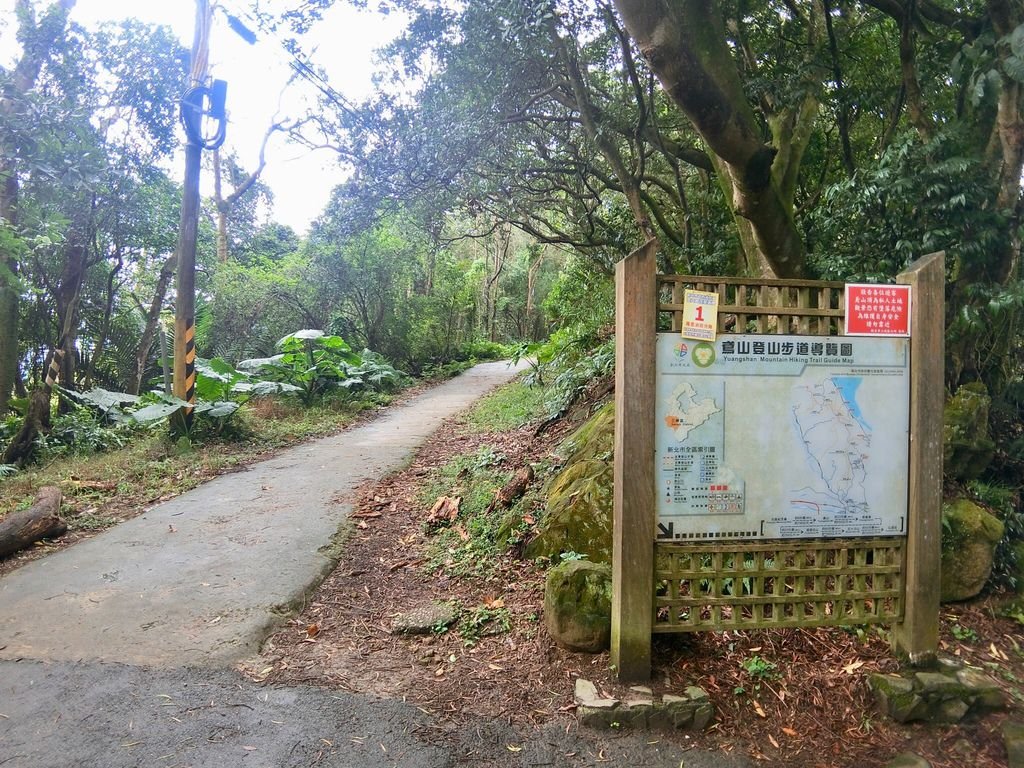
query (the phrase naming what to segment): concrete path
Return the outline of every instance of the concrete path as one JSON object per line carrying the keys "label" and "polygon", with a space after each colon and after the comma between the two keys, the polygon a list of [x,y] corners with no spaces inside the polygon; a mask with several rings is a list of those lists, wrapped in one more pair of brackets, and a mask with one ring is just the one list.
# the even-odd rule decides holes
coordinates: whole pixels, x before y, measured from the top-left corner
{"label": "concrete path", "polygon": [[152,666],[226,666],[254,654],[276,624],[311,593],[332,567],[331,541],[351,511],[350,494],[364,480],[381,477],[400,468],[443,421],[517,373],[506,362],[481,364],[464,374],[387,411],[381,418],[338,435],[297,446],[243,471],[218,478],[76,546],[34,562],[0,579],[0,659],[97,660]]}
{"label": "concrete path", "polygon": [[305,599],[331,567],[332,539],[350,511],[349,495],[358,484],[398,469],[441,422],[514,374],[504,363],[485,364],[386,413],[376,421],[333,437],[302,445],[239,473],[224,476],[96,537],[0,577],[0,767],[5,768],[149,768],[309,768],[444,768],[469,765],[485,768],[578,767],[751,768],[743,758],[693,749],[691,742],[674,744],[643,732],[604,734],[552,724],[523,733],[499,720],[474,720],[459,726],[441,723],[407,702],[301,686],[258,686],[230,667],[252,654],[289,607]]}

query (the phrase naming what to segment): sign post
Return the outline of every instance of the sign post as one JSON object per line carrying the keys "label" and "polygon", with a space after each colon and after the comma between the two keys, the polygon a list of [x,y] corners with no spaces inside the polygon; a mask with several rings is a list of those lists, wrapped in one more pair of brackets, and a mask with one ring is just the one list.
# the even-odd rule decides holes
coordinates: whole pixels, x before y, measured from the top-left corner
{"label": "sign post", "polygon": [[940,596],[942,476],[943,472],[944,342],[945,319],[944,314],[945,254],[941,252],[920,258],[896,279],[912,291],[914,299],[909,318],[912,325],[911,350],[912,365],[911,380],[908,535],[905,551],[905,607],[903,620],[896,625],[893,635],[893,647],[913,664],[927,664],[934,660],[938,649]]}
{"label": "sign post", "polygon": [[[650,242],[617,266],[615,475],[613,547],[612,663],[623,681],[650,677],[652,633],[884,623],[894,627],[894,648],[917,665],[935,657],[938,640],[943,377],[944,255],[924,257],[899,276],[897,285],[849,285],[822,281],[654,275],[654,247]],[[657,322],[659,313],[671,315],[671,323]],[[658,324],[675,332],[657,334]]]}

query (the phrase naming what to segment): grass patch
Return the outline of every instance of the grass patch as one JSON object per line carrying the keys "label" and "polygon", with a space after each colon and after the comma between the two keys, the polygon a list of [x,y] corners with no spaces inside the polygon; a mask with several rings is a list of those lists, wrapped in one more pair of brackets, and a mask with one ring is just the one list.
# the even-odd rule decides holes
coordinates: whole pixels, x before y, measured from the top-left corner
{"label": "grass patch", "polygon": [[504,431],[517,428],[545,414],[545,395],[546,391],[543,387],[526,385],[518,380],[502,387],[479,402],[467,415],[467,424],[477,433]]}
{"label": "grass patch", "polygon": [[234,418],[240,421],[233,433],[245,435],[244,439],[233,440],[210,438],[184,449],[172,442],[163,428],[137,435],[124,447],[102,453],[61,455],[10,475],[0,476],[0,517],[31,504],[39,488],[48,485],[60,486],[65,497],[64,506],[70,527],[81,530],[100,530],[137,514],[145,507],[188,491],[215,476],[257,460],[268,451],[288,446],[304,440],[331,434],[353,421],[364,407],[375,407],[382,402],[378,395],[369,405],[357,402],[340,403],[334,402],[308,409],[285,401],[263,400],[245,405]]}
{"label": "grass patch", "polygon": [[465,614],[458,624],[458,633],[466,647],[473,647],[485,636],[508,633],[511,628],[511,615],[508,609],[502,606],[496,607],[481,605]]}
{"label": "grass patch", "polygon": [[505,457],[487,445],[473,453],[459,455],[437,470],[421,492],[420,503],[429,508],[440,495],[457,496],[462,499],[458,519],[435,533],[428,548],[426,569],[430,573],[444,572],[453,577],[460,578],[469,577],[486,578],[491,575],[498,560],[505,552],[507,542],[500,540],[499,531],[503,517],[501,513],[486,511],[497,490],[511,479],[512,471],[505,467]]}

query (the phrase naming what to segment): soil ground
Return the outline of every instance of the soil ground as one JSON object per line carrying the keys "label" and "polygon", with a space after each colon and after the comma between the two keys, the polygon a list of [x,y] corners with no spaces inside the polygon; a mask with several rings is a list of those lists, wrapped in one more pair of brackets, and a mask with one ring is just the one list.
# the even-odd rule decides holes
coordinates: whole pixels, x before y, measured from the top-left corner
{"label": "soil ground", "polygon": [[[425,526],[430,504],[422,501],[422,489],[438,469],[456,455],[471,453],[485,445],[504,455],[511,470],[548,457],[571,424],[566,423],[537,437],[533,423],[511,432],[479,433],[462,421],[449,423],[431,438],[407,469],[380,482],[364,484],[355,502],[356,527],[339,564],[300,614],[269,639],[261,657],[246,670],[253,679],[281,684],[301,683],[407,701],[439,719],[438,737],[479,717],[528,729],[576,729],[573,694],[575,678],[585,677],[613,696],[625,693],[610,671],[608,654],[574,654],[557,647],[545,630],[542,621],[543,569],[510,553],[486,578],[456,577],[428,562],[431,536]],[[691,684],[707,689],[717,709],[717,722],[704,734],[652,735],[652,739],[684,749],[698,748],[749,759],[758,764],[813,768],[882,767],[900,752],[912,751],[927,758],[935,768],[1007,766],[1000,729],[1004,719],[1019,718],[1024,686],[1024,626],[1003,615],[1009,596],[991,595],[969,604],[943,606],[941,651],[988,672],[1001,683],[1011,704],[1010,710],[953,726],[897,725],[878,715],[866,685],[867,672],[897,670],[883,628],[708,633],[663,637],[655,640],[653,686],[656,692],[676,692]],[[509,611],[509,630],[485,636],[469,648],[456,631],[410,638],[390,633],[394,615],[435,600],[454,600],[463,606],[501,607]]]}

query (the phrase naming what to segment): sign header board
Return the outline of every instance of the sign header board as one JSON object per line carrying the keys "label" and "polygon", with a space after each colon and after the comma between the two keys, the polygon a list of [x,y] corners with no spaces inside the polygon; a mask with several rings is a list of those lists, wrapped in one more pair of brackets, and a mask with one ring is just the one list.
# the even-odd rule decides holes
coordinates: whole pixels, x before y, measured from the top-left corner
{"label": "sign header board", "polygon": [[846,284],[845,291],[846,320],[844,331],[846,336],[876,336],[907,337],[911,336],[910,321],[911,290],[909,285],[882,285]]}

